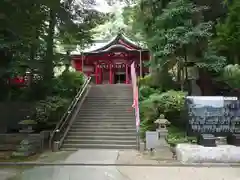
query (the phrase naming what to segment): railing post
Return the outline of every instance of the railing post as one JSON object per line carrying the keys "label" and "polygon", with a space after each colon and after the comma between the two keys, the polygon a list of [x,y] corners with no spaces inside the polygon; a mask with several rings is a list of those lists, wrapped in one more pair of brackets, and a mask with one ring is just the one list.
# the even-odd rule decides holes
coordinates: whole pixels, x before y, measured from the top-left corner
{"label": "railing post", "polygon": [[55,152],[59,150],[60,138],[60,131],[58,128],[55,132],[55,136],[53,142],[53,146],[52,151]]}

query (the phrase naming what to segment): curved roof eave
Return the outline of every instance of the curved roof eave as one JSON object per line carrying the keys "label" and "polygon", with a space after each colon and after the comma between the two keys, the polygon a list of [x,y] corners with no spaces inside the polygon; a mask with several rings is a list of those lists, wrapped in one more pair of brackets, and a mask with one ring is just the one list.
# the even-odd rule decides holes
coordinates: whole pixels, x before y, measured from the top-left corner
{"label": "curved roof eave", "polygon": [[[85,51],[87,50],[83,51],[87,53],[92,53],[96,52],[105,51],[105,50],[110,48],[111,49],[110,47],[114,45],[119,45],[118,41],[122,39],[126,41],[128,43],[129,43],[130,46],[134,46],[135,50],[139,50],[143,49],[140,45],[133,41],[129,39],[125,36],[122,34],[118,34],[118,35],[111,39],[111,40],[104,43],[101,43],[103,44],[95,49],[88,51],[90,50]],[[92,49],[91,47],[90,49]]]}

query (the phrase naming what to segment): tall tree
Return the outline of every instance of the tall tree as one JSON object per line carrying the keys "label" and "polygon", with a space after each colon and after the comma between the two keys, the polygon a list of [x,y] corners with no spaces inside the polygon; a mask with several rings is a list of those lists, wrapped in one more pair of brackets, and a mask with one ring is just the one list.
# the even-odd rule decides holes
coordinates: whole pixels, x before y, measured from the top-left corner
{"label": "tall tree", "polygon": [[215,40],[215,44],[219,51],[229,57],[229,63],[235,64],[239,64],[240,62],[240,54],[239,50],[240,44],[240,12],[239,14],[240,8],[240,1],[236,0],[233,0],[228,6],[229,8],[227,16],[224,22],[219,22],[216,28],[217,34],[217,36]]}

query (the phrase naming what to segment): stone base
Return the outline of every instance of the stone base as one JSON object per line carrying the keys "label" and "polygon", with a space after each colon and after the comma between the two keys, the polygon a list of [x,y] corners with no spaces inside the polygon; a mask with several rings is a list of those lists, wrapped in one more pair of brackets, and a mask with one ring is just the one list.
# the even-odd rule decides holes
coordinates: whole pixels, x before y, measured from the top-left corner
{"label": "stone base", "polygon": [[216,147],[205,147],[200,145],[186,144],[178,144],[176,147],[176,152],[177,160],[178,160],[183,163],[239,163],[240,161],[240,147],[238,147],[230,145],[220,145]]}

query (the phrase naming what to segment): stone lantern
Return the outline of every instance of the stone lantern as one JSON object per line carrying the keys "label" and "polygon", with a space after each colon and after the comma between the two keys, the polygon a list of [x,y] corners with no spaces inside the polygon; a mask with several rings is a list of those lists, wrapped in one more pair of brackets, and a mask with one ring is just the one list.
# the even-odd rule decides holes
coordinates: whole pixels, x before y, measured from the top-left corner
{"label": "stone lantern", "polygon": [[22,129],[19,130],[20,133],[30,133],[34,132],[33,127],[34,126],[38,123],[37,122],[33,120],[29,119],[29,115],[26,120],[23,120],[18,123],[22,126]]}
{"label": "stone lantern", "polygon": [[162,138],[165,138],[166,137],[168,132],[167,127],[167,126],[171,124],[166,118],[165,120],[165,117],[162,113],[157,120],[156,119],[155,123],[157,126],[157,131],[159,132],[159,136]]}
{"label": "stone lantern", "polygon": [[167,147],[168,149],[168,145],[166,141],[166,137],[168,134],[167,126],[171,124],[166,118],[165,120],[165,117],[162,113],[157,120],[156,119],[155,123],[157,126],[158,127],[156,131],[157,131],[159,136],[158,145],[157,149],[159,149],[157,150]]}

